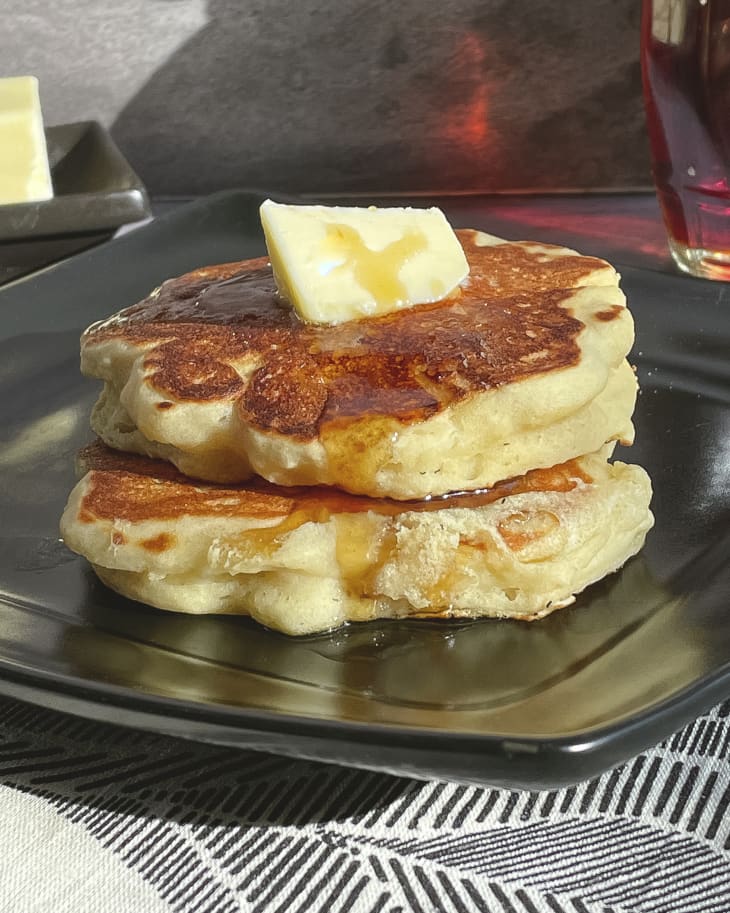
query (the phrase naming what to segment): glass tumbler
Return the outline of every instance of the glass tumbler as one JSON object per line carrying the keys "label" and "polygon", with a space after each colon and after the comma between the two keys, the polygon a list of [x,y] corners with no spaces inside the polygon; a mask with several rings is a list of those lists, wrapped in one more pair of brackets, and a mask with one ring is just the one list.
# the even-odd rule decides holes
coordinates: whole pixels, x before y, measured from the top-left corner
{"label": "glass tumbler", "polygon": [[693,275],[713,279],[730,280],[730,0],[642,0],[641,59],[644,94],[655,184],[667,231],[670,250],[679,268]]}

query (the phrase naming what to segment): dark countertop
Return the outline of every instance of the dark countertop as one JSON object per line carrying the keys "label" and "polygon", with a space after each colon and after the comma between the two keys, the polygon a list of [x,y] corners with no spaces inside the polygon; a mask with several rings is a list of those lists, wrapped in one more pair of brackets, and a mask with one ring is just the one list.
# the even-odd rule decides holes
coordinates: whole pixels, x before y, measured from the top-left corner
{"label": "dark countertop", "polygon": [[[366,205],[375,202],[381,205],[437,205],[443,208],[456,227],[476,227],[507,238],[558,242],[574,247],[583,253],[604,257],[617,265],[635,266],[671,272],[676,271],[669,256],[657,201],[652,193],[605,194],[512,196],[508,195],[459,195],[444,197],[420,197],[404,199],[395,197],[350,197],[336,201],[353,205]],[[111,233],[82,234],[0,243],[0,285],[110,239]],[[152,200],[154,214],[161,216],[191,201],[193,197],[165,197]],[[319,197],[316,201],[332,203],[336,199]],[[133,224],[122,227],[122,233],[134,229]],[[279,198],[273,191],[271,197]]]}

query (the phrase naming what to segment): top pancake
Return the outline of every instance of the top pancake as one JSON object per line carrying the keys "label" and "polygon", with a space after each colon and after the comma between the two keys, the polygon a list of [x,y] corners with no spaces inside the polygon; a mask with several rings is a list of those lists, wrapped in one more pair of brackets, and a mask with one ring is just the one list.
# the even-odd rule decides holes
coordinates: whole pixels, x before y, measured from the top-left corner
{"label": "top pancake", "polygon": [[254,473],[283,485],[329,484],[366,495],[411,498],[487,486],[535,468],[556,465],[617,438],[630,443],[636,384],[625,358],[633,340],[633,325],[613,269],[603,261],[550,245],[505,242],[472,230],[459,234],[471,271],[457,297],[383,316],[331,326],[305,325],[278,296],[266,258],[205,268],[168,281],[140,303],[88,329],[82,338],[82,370],[107,382],[92,419],[93,428],[110,446],[168,459],[189,475],[221,482],[242,481]]}

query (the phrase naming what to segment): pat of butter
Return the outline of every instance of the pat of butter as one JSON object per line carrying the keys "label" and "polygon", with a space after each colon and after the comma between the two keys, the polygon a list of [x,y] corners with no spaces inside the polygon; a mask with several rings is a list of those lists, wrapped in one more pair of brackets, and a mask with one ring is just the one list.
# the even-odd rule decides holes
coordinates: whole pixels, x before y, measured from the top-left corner
{"label": "pat of butter", "polygon": [[280,294],[291,303],[301,318],[307,322],[333,324],[389,312],[415,305],[439,301],[451,295],[468,274],[469,267],[461,245],[440,209],[335,207],[279,204],[267,199],[261,206],[260,215],[276,283]]}
{"label": "pat of butter", "polygon": [[0,204],[10,204],[48,200],[53,194],[39,96],[37,79],[31,76],[0,78]]}

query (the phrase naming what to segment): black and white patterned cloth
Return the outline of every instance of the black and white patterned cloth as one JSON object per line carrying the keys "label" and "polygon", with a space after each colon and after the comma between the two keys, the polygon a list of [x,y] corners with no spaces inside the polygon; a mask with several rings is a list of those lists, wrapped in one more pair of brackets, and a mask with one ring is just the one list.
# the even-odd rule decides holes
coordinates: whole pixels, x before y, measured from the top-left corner
{"label": "black and white patterned cloth", "polygon": [[556,791],[528,792],[419,781],[195,743],[85,721],[10,701],[0,701],[0,913],[314,913],[689,913],[729,913],[730,904],[730,702],[725,703],[658,746],[597,779]]}

